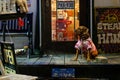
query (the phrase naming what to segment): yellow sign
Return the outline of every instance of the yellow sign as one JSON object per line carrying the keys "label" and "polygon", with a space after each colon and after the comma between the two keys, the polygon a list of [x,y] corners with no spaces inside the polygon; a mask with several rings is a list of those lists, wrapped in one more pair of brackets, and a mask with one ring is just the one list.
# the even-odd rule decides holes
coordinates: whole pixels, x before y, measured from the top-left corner
{"label": "yellow sign", "polygon": [[14,61],[13,53],[12,50],[4,49],[4,52],[5,62],[9,63],[13,65],[15,64]]}

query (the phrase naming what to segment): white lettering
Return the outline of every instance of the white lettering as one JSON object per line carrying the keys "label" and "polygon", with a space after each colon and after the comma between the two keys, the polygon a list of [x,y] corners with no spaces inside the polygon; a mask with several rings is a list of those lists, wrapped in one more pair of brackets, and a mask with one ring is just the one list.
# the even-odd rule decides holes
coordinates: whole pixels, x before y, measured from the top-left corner
{"label": "white lettering", "polygon": [[97,29],[100,30],[120,30],[120,23],[98,23],[97,25]]}
{"label": "white lettering", "polygon": [[105,34],[99,34],[97,35],[98,37],[98,44],[105,43]]}
{"label": "white lettering", "polygon": [[112,33],[100,34],[97,35],[98,39],[98,44],[108,44],[112,43],[110,44],[120,43],[120,30],[117,34],[113,33],[115,34]]}

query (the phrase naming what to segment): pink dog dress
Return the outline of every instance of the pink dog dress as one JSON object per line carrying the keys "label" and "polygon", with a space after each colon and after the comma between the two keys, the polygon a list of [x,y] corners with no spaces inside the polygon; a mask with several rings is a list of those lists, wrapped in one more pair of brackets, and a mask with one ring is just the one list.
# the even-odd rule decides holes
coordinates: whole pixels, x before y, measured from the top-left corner
{"label": "pink dog dress", "polygon": [[92,38],[89,38],[85,40],[84,41],[80,40],[79,39],[75,45],[75,49],[81,50],[80,49],[82,50],[82,52],[86,51],[85,52],[89,49],[91,49],[91,51],[96,51],[96,48],[92,40],[90,39]]}

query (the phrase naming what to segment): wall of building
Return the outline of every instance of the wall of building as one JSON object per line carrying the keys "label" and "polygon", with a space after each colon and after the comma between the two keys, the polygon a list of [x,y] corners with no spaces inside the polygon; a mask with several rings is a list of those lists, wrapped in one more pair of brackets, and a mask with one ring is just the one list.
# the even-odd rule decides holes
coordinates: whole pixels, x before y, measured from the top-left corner
{"label": "wall of building", "polygon": [[120,0],[94,0],[94,6],[97,7],[120,7]]}

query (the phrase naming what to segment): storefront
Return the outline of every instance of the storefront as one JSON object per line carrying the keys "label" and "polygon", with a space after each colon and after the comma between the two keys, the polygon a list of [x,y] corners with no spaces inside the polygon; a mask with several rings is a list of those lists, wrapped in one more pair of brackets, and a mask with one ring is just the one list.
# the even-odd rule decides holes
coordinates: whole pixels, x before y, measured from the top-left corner
{"label": "storefront", "polygon": [[90,3],[89,5],[90,1],[88,0],[81,1],[79,0],[52,0],[50,1],[42,1],[42,16],[41,14],[42,21],[41,19],[42,23],[41,31],[42,37],[41,35],[42,41],[42,48],[45,49],[57,50],[69,52],[74,52],[74,45],[76,41],[74,32],[76,28],[77,29],[80,25],[88,26],[86,27],[90,28]]}
{"label": "storefront", "polygon": [[[68,78],[69,79],[71,78],[76,80],[77,79],[81,78],[87,80],[94,78],[92,79],[99,79],[97,78],[108,80],[108,79],[119,78],[120,60],[119,50],[120,51],[119,45],[120,41],[119,30],[120,30],[119,23],[119,18],[120,8],[105,8],[101,7],[102,4],[101,0],[98,1],[100,2],[99,6],[95,6],[98,0],[34,0],[29,0],[27,1],[31,1],[29,5],[30,7],[31,5],[30,10],[31,11],[26,14],[22,14],[18,12],[14,12],[14,14],[0,14],[0,30],[1,34],[0,37],[2,38],[0,42],[4,42],[2,43],[1,44],[1,52],[4,64],[5,68],[9,74],[11,70],[14,73],[26,74],[36,76],[43,79],[49,78],[54,79]],[[91,40],[92,40],[96,47],[98,51],[98,55],[97,55],[92,59],[88,60],[83,53],[82,47],[79,51],[79,56],[77,55],[78,59],[74,60],[72,58],[76,55],[77,51],[75,48],[75,45],[78,39],[76,38],[75,34],[76,28],[77,30],[79,26],[85,26],[87,27],[86,32],[89,32]],[[87,56],[89,56],[89,49],[87,49],[86,54],[87,52]],[[12,42],[10,42],[12,37]],[[5,42],[8,41],[8,43]],[[20,23],[19,25],[17,24]]]}

